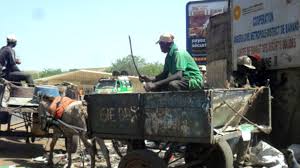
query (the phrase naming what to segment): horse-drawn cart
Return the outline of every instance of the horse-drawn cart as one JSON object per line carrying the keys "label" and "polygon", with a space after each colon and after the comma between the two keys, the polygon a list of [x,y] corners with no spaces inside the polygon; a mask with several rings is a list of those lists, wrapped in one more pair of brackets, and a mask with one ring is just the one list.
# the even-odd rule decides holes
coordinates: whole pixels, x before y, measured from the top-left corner
{"label": "horse-drawn cart", "polygon": [[[168,92],[146,93],[118,94],[101,94],[87,95],[85,98],[88,104],[88,129],[91,135],[97,137],[105,139],[116,139],[127,142],[127,153],[120,161],[119,167],[138,167],[140,166],[157,168],[166,166],[171,163],[171,156],[176,156],[184,158],[184,164],[176,167],[199,167],[199,165],[210,167],[233,167],[233,154],[237,154],[238,159],[242,158],[244,151],[242,151],[245,142],[249,142],[249,137],[261,132],[268,133],[271,131],[271,99],[270,92],[268,88],[263,87],[258,89],[224,89],[208,90],[196,92]],[[145,145],[145,140],[152,141],[157,144],[157,149],[164,151],[164,155],[155,153]],[[239,150],[235,150],[235,145],[240,145]]]}
{"label": "horse-drawn cart", "polygon": [[38,108],[39,104],[38,99],[38,95],[45,92],[53,96],[59,96],[59,87],[57,86],[44,85],[33,87],[17,86],[9,82],[2,79],[0,86],[0,124],[7,124],[7,130],[0,130],[0,136],[26,137],[26,143],[32,142],[34,142],[35,137],[52,137],[52,133],[41,129],[45,127],[45,122],[41,122],[44,120],[40,120],[41,116],[39,116]]}
{"label": "horse-drawn cart", "polygon": [[40,129],[37,110],[38,104],[32,101],[34,94],[34,87],[30,87],[18,86],[8,83],[0,83],[0,97],[1,103],[0,108],[1,124],[7,124],[7,130],[0,130],[0,136],[6,136],[25,137],[28,144],[31,137],[32,143],[36,137],[46,137],[49,135]]}

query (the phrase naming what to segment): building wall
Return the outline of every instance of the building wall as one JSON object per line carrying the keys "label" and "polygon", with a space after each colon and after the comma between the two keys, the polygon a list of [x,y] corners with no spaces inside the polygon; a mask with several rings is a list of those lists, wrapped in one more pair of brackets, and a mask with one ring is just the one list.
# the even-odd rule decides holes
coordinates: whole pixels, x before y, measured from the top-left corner
{"label": "building wall", "polygon": [[290,144],[296,143],[300,144],[300,134],[299,130],[300,124],[300,68],[293,68],[289,69],[285,69],[281,70],[271,71],[271,86],[273,99],[272,104],[272,114],[273,124],[272,139],[275,144],[279,146],[286,146]]}
{"label": "building wall", "polygon": [[231,34],[230,13],[222,13],[224,14],[217,15],[210,18],[210,22],[208,28],[207,48],[208,52],[207,61],[208,59],[207,70],[207,82],[210,87],[217,88],[222,88],[226,87],[226,81],[230,81],[230,76],[232,71],[231,66],[232,68],[231,39]]}
{"label": "building wall", "polygon": [[[288,68],[290,69],[273,70],[269,72],[271,91],[273,97],[272,102],[272,125],[273,129],[270,137],[273,144],[279,147],[284,147],[291,144],[296,143],[300,144],[300,133],[298,129],[300,128],[300,68]],[[230,18],[226,17],[226,13],[212,18],[209,28],[208,47],[208,68],[207,66],[208,82],[211,87],[224,87],[223,82],[231,76],[232,69],[231,45],[227,42],[230,42],[230,38],[228,38],[228,34],[230,34]]]}

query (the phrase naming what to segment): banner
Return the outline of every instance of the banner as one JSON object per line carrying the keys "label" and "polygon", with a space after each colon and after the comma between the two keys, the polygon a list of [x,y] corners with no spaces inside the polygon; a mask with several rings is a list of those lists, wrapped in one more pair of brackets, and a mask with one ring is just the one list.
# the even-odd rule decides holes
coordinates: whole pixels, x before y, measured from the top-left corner
{"label": "banner", "polygon": [[207,27],[209,23],[209,17],[217,13],[222,13],[226,11],[228,7],[228,2],[223,0],[217,0],[213,1],[209,0],[211,1],[197,1],[189,2],[186,6],[186,40],[187,50],[193,57],[198,65],[206,65],[207,63],[207,48],[206,50],[207,42],[206,38],[207,36]]}
{"label": "banner", "polygon": [[300,0],[254,0],[250,1],[246,0],[233,0],[232,7],[232,37],[233,59],[234,60],[233,67],[236,71],[237,65],[236,61],[238,56],[257,54],[261,55],[268,69],[280,69],[300,66],[300,27],[299,23],[300,19]]}

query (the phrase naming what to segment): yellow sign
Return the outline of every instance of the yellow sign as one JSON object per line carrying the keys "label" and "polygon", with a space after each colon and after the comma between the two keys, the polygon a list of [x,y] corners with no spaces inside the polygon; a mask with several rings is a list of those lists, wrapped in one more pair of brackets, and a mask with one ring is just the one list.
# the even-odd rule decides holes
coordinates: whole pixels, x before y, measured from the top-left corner
{"label": "yellow sign", "polygon": [[234,18],[235,20],[239,20],[241,15],[241,7],[239,6],[235,6],[234,9]]}

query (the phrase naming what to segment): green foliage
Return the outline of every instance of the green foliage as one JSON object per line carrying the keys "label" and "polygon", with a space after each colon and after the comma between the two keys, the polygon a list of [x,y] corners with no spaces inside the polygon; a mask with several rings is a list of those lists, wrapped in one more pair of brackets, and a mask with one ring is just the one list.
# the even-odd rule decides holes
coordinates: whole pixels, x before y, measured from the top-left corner
{"label": "green foliage", "polygon": [[80,69],[69,69],[68,72],[78,71]]}
{"label": "green foliage", "polygon": [[104,73],[105,72],[111,73],[113,71],[112,68],[113,67],[108,67],[104,69]]}
{"label": "green foliage", "polygon": [[37,71],[24,71],[27,73],[31,75],[34,80],[39,78],[39,73],[41,72]]}
{"label": "green foliage", "polygon": [[39,78],[39,73],[30,73],[33,79],[34,80]]}
{"label": "green foliage", "polygon": [[60,69],[47,69],[43,70],[43,71],[39,73],[39,78],[42,78],[55,75],[63,73],[64,72]]}
{"label": "green foliage", "polygon": [[[163,66],[162,64],[157,62],[155,63],[146,63],[145,59],[139,56],[134,56],[134,59],[139,71],[143,75],[153,76],[157,75],[162,72],[163,68]],[[106,69],[107,72],[118,71],[120,72],[124,70],[128,72],[130,74],[128,75],[133,75],[137,76],[137,73],[135,68],[133,62],[131,55],[126,56],[126,57],[118,59],[113,63],[111,67]]]}
{"label": "green foliage", "polygon": [[142,67],[141,66],[140,72],[141,74],[149,76],[155,76],[159,74],[163,71],[163,64],[157,62],[155,63],[149,63]]}
{"label": "green foliage", "polygon": [[[155,76],[162,72],[163,68],[163,64],[157,62],[153,63],[146,63],[145,59],[139,56],[134,56],[135,61],[139,70],[142,75],[153,76]],[[131,55],[121,58],[118,59],[114,62],[113,62],[111,66],[105,69],[106,72],[110,72],[117,71],[121,72],[122,71],[126,71],[130,74],[128,75],[133,75],[137,76],[137,73],[135,68],[133,62]],[[63,71],[60,69],[45,69],[41,72],[28,72],[32,75],[33,79],[35,79],[47,77],[60,74],[66,72],[71,72],[79,70],[80,69],[70,69],[67,71]]]}
{"label": "green foliage", "polygon": [[[111,69],[111,73],[113,71],[118,71],[120,72],[124,70],[128,72],[130,76],[131,75],[137,75],[137,73],[134,66],[132,59],[133,58],[129,55],[127,56],[116,60],[116,62],[112,63]],[[136,64],[138,68],[141,67],[145,66],[145,59],[138,56],[134,56],[134,59]]]}

